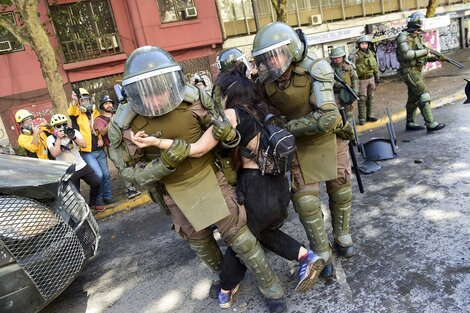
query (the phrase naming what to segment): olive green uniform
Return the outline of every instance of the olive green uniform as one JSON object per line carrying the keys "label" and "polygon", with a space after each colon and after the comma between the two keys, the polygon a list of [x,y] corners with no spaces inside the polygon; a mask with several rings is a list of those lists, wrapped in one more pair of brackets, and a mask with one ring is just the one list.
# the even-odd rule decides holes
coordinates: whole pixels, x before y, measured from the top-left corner
{"label": "olive green uniform", "polygon": [[358,94],[359,98],[358,105],[358,118],[360,123],[364,123],[366,119],[373,116],[374,96],[376,85],[376,81],[379,81],[380,76],[379,76],[377,60],[374,52],[369,49],[365,51],[358,49],[352,56],[351,60],[355,65],[355,66],[359,81],[359,90]]}
{"label": "olive green uniform", "polygon": [[[237,204],[234,186],[230,186],[224,176],[214,165],[214,155],[210,153],[198,158],[186,158],[173,170],[161,168],[160,156],[162,152],[156,146],[142,148],[142,156],[146,164],[144,169],[138,164],[132,169],[128,168],[123,171],[123,176],[132,182],[147,186],[152,192],[152,196],[162,205],[166,206],[174,224],[174,228],[181,236],[189,242],[190,246],[204,262],[216,273],[221,271],[222,255],[210,229],[210,225],[216,225],[221,235],[228,244],[249,269],[254,273],[261,291],[266,297],[276,299],[283,297],[283,291],[278,279],[272,270],[259,243],[246,226],[246,213],[244,207]],[[137,115],[130,121],[129,126],[135,132],[144,130],[147,134],[163,138],[184,140],[188,143],[195,143],[202,135],[208,119],[208,110],[201,103],[202,94],[207,95],[196,87],[187,85],[188,94],[180,105],[168,113],[159,116],[149,117]],[[155,183],[164,193],[155,194]],[[110,138],[113,143],[115,128],[111,128]]]}
{"label": "olive green uniform", "polygon": [[416,117],[417,109],[419,108],[424,119],[426,127],[430,129],[437,127],[438,123],[434,121],[431,109],[431,98],[426,86],[421,72],[423,68],[428,61],[436,61],[436,59],[428,57],[429,51],[425,45],[421,34],[418,31],[410,32],[403,30],[397,38],[397,58],[400,64],[398,74],[408,87],[408,98],[406,106],[407,115],[406,118],[407,126],[416,127]]}
{"label": "olive green uniform", "polygon": [[338,137],[335,132],[342,129],[341,117],[335,103],[333,91],[333,72],[331,67],[326,61],[308,56],[300,62],[292,64],[290,79],[284,82],[275,81],[265,84],[266,93],[273,104],[288,120],[286,127],[296,138],[297,152],[292,171],[293,177],[293,192],[292,201],[306,232],[313,250],[327,262],[331,262],[331,248],[325,230],[320,200],[320,182],[326,180],[333,220],[335,241],[342,246],[353,245],[349,231],[349,207],[344,206],[351,201],[350,167],[346,165],[349,161],[349,156],[343,153],[344,140]]}
{"label": "olive green uniform", "polygon": [[[359,82],[357,73],[355,68],[352,64],[345,60],[340,64],[335,64],[331,61],[331,65],[333,69],[340,78],[358,94]],[[352,106],[355,99],[348,92],[339,82],[335,81],[334,86],[335,101],[339,108],[343,106],[348,117],[348,121],[352,119]]]}

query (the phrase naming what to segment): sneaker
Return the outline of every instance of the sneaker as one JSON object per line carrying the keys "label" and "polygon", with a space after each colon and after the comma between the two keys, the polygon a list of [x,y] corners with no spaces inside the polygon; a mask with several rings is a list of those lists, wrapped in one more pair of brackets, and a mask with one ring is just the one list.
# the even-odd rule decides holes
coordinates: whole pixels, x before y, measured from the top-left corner
{"label": "sneaker", "polygon": [[233,297],[238,290],[239,288],[239,284],[237,284],[234,288],[227,293],[222,292],[222,290],[219,291],[218,295],[218,299],[219,307],[224,309],[226,308],[230,308],[233,304]]}
{"label": "sneaker", "polygon": [[104,205],[96,204],[98,205],[94,205],[90,206],[91,209],[98,212],[101,212],[106,210],[106,207]]}
{"label": "sneaker", "polygon": [[132,186],[127,189],[127,193],[128,199],[134,198],[135,197],[141,194],[141,192],[135,189],[136,188]]}
{"label": "sneaker", "polygon": [[312,288],[324,267],[325,265],[325,261],[314,253],[312,250],[309,250],[307,254],[301,259],[300,264],[298,277],[299,281],[295,289],[298,292],[305,292]]}

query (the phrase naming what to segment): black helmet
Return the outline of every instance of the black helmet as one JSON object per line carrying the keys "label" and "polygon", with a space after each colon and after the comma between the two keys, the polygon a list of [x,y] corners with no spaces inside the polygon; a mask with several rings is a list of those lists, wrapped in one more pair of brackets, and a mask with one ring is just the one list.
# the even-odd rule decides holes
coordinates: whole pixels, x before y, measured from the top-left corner
{"label": "black helmet", "polygon": [[158,47],[152,46],[145,46],[137,49],[132,52],[126,61],[125,66],[122,85],[129,99],[132,109],[139,114],[145,116],[161,116],[171,111],[180,105],[184,98],[185,92],[186,80],[181,67],[168,52]]}
{"label": "black helmet", "polygon": [[100,100],[100,104],[99,108],[102,109],[103,104],[107,102],[111,102],[114,106],[114,100],[108,95],[103,96]]}
{"label": "black helmet", "polygon": [[407,29],[411,31],[421,30],[422,27],[424,22],[425,16],[420,12],[414,12],[408,19]]}
{"label": "black helmet", "polygon": [[237,62],[241,62],[245,63],[248,69],[251,68],[251,67],[245,55],[239,49],[235,48],[231,48],[223,50],[217,55],[216,62],[217,66],[221,72],[229,71],[234,69],[237,63]]}

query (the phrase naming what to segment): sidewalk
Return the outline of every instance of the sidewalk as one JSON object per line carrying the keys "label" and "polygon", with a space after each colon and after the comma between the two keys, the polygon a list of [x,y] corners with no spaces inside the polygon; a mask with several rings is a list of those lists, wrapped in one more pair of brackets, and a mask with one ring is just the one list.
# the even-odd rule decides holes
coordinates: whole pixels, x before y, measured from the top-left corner
{"label": "sidewalk", "polygon": [[[466,66],[461,70],[446,62],[443,63],[441,68],[425,73],[425,82],[431,95],[433,108],[440,107],[455,101],[464,101],[465,97],[464,89],[466,84],[465,78],[470,78],[470,49],[467,48],[448,55]],[[373,123],[369,123],[357,127],[358,133],[363,133],[376,128],[382,127],[389,121],[386,112],[387,107],[394,122],[404,120],[406,115],[405,108],[407,97],[407,90],[406,85],[395,76],[384,80],[377,88],[375,95],[375,113],[379,120]],[[109,166],[111,174],[111,182],[113,197],[117,202],[108,206],[106,210],[95,215],[95,219],[101,219],[116,213],[130,210],[138,206],[151,201],[149,195],[142,190],[141,195],[133,199],[127,199],[126,189],[113,164],[109,161]],[[419,114],[417,118],[418,123],[424,123],[421,116]],[[354,112],[357,121],[357,109],[355,105]],[[452,121],[438,121],[445,123],[449,123]],[[88,193],[84,187],[84,194]]]}

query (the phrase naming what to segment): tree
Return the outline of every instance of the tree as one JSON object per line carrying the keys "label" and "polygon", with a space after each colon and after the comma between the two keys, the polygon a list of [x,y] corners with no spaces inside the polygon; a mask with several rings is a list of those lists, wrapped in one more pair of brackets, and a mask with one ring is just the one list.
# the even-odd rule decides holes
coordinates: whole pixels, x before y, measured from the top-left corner
{"label": "tree", "polygon": [[276,13],[277,17],[277,21],[280,22],[287,23],[287,0],[271,0],[272,5]]}
{"label": "tree", "polygon": [[63,85],[62,78],[58,69],[58,63],[56,59],[56,54],[49,40],[49,37],[45,27],[49,21],[42,21],[38,12],[38,6],[39,0],[0,0],[0,12],[3,12],[15,5],[15,14],[19,22],[19,26],[4,16],[0,15],[0,26],[4,28],[11,33],[24,45],[30,46],[38,58],[41,68],[52,103],[53,108],[56,113],[66,114],[67,108],[67,100]]}
{"label": "tree", "polygon": [[429,18],[434,17],[436,9],[439,3],[439,1],[437,0],[429,0],[428,3],[426,14],[426,18]]}

